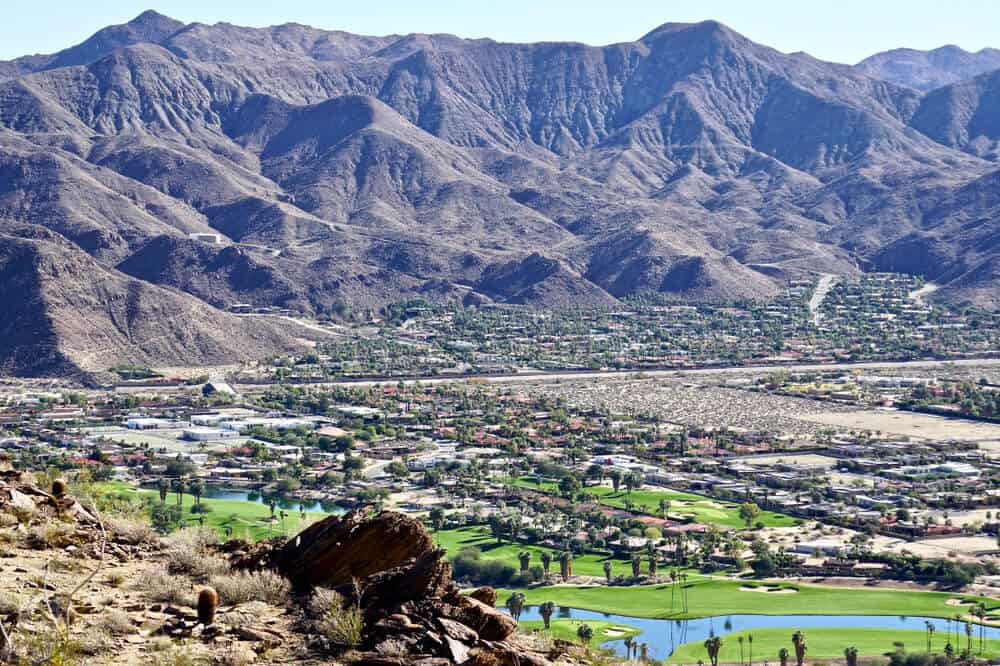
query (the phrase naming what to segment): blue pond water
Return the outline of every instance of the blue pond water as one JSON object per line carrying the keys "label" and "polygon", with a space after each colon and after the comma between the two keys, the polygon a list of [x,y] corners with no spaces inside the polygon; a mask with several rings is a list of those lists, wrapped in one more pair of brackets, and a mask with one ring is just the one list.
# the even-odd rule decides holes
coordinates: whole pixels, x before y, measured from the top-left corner
{"label": "blue pond water", "polygon": [[[335,503],[302,501],[292,498],[287,498],[279,496],[274,496],[278,509],[297,512],[303,509],[308,512],[318,512],[336,514],[346,513],[344,509]],[[206,498],[228,500],[249,501],[264,504],[268,503],[268,497],[251,490],[218,488],[208,487],[202,495]]]}
{"label": "blue pond water", "polygon": [[[655,659],[663,659],[671,655],[678,646],[693,641],[701,642],[715,635],[722,636],[734,632],[771,628],[788,628],[791,633],[798,629],[805,631],[811,628],[876,628],[924,631],[928,620],[936,626],[938,641],[948,634],[949,620],[916,616],[810,615],[727,615],[687,620],[676,620],[639,618],[564,607],[559,607],[553,619],[601,620],[633,626],[643,631],[636,640],[648,644],[649,656]],[[526,607],[522,613],[521,620],[541,620],[537,607]],[[625,647],[621,640],[603,644],[621,655],[625,655]],[[1000,639],[1000,628],[986,627],[986,637]],[[964,640],[964,627],[959,629]],[[977,625],[975,636],[980,633]]]}

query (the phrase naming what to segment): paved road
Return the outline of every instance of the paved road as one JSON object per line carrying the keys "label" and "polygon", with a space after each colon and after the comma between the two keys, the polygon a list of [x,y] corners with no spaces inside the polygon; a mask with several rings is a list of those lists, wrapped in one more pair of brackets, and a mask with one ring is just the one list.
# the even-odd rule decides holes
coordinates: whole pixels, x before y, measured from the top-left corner
{"label": "paved road", "polygon": [[809,302],[808,306],[812,316],[813,323],[818,326],[821,322],[822,316],[820,309],[821,304],[830,290],[836,283],[838,276],[831,274],[823,274],[820,278],[814,293]]}
{"label": "paved road", "polygon": [[[641,375],[645,377],[673,377],[736,374],[757,374],[780,370],[794,372],[866,369],[943,368],[959,366],[1000,366],[1000,358],[984,359],[965,359],[950,361],[867,362],[861,363],[815,364],[744,366],[717,368],[661,370],[628,370],[573,372],[529,372],[505,375],[487,375],[468,377],[398,378],[378,380],[343,380],[302,384],[295,386],[353,386],[364,387],[399,383],[410,384],[418,382],[425,385],[471,381],[485,383],[513,383],[527,381],[547,382],[622,377]],[[237,385],[240,390],[259,388],[260,385]]]}

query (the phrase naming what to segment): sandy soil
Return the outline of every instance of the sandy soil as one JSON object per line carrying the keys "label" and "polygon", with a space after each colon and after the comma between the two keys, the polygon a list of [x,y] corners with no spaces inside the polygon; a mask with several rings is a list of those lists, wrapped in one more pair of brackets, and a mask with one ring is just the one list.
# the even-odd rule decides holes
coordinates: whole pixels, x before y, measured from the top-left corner
{"label": "sandy soil", "polygon": [[929,440],[962,439],[981,441],[1000,439],[1000,425],[940,417],[936,416],[889,410],[866,410],[846,412],[825,412],[799,415],[800,419],[842,428],[857,430],[870,430]]}
{"label": "sandy soil", "polygon": [[742,586],[738,589],[743,592],[754,592],[770,594],[794,594],[798,592],[798,590],[787,588],[756,587],[749,586]]}

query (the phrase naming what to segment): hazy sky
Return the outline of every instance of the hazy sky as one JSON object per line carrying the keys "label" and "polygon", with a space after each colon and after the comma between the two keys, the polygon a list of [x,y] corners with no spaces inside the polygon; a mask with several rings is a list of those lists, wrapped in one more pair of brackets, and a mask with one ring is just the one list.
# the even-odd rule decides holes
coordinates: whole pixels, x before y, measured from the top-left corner
{"label": "hazy sky", "polygon": [[348,0],[160,0],[157,5],[118,0],[9,0],[0,27],[0,60],[26,54],[53,52],[80,41],[107,24],[125,22],[149,7],[180,20],[210,23],[225,21],[241,25],[262,26],[291,22],[366,34],[383,34],[417,32],[449,32],[465,37],[490,37],[505,41],[573,40],[597,45],[632,40],[664,22],[716,19],[753,39],[786,52],[803,50],[823,59],[853,63],[877,51],[902,46],[925,49],[953,43],[973,51],[988,46],[1000,47],[1000,0]]}

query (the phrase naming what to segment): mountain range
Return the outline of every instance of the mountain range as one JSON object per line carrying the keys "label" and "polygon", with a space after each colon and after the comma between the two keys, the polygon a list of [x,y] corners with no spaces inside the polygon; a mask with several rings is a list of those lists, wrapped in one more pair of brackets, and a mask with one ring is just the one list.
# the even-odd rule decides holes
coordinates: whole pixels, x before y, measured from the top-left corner
{"label": "mountain range", "polygon": [[236,316],[225,310],[236,302],[315,314],[374,308],[409,296],[477,304],[497,302],[547,307],[612,306],[625,297],[650,291],[684,303],[768,299],[792,278],[887,269],[917,274],[943,285],[933,296],[957,305],[1000,307],[1000,72],[991,54],[888,52],[853,67],[771,50],[716,22],[662,25],[633,42],[597,47],[574,43],[513,44],[424,34],[371,37],[288,24],[267,28],[183,23],[150,11],[61,52],[0,62],[0,304],[4,311],[0,369],[25,375],[100,371],[115,362],[192,365],[223,362],[304,344],[316,333],[273,318]]}

